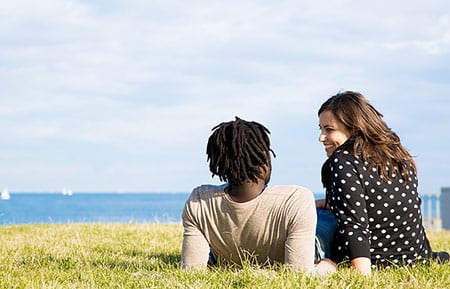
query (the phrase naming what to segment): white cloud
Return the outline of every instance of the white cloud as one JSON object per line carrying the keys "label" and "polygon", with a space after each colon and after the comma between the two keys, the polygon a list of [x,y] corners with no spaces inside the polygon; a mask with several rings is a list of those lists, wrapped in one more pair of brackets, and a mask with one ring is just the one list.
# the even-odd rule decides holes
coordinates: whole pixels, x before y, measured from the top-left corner
{"label": "white cloud", "polygon": [[[0,36],[3,40],[0,52],[0,75],[2,90],[0,97],[0,134],[6,139],[0,146],[0,161],[7,161],[7,166],[21,165],[17,170],[3,171],[2,178],[14,182],[9,188],[27,189],[51,187],[55,173],[61,181],[85,188],[113,190],[120,185],[123,189],[178,190],[191,186],[197,180],[210,180],[204,156],[204,145],[213,125],[236,116],[257,120],[268,125],[280,149],[278,161],[280,175],[274,175],[274,181],[306,183],[315,190],[321,190],[318,171],[324,156],[314,134],[317,126],[316,113],[318,106],[329,96],[344,88],[359,90],[368,96],[405,136],[417,151],[428,150],[414,134],[433,139],[433,123],[443,121],[450,105],[447,100],[449,64],[449,4],[445,1],[381,1],[371,4],[348,1],[234,1],[222,2],[200,1],[48,1],[12,1],[3,3],[0,15]],[[19,172],[27,167],[41,167],[41,174],[17,182]],[[424,173],[423,182],[429,186],[445,185],[445,167],[440,178]],[[84,170],[97,178],[73,176]],[[176,185],[169,180],[182,174]],[[424,160],[423,166],[430,169],[433,165]],[[44,159],[48,166],[39,166]]]}

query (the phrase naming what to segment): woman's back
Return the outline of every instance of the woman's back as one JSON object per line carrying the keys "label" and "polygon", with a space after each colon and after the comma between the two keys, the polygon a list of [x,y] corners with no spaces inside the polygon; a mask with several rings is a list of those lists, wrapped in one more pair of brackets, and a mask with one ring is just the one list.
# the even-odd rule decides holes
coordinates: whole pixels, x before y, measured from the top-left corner
{"label": "woman's back", "polygon": [[329,201],[331,210],[337,217],[339,227],[337,234],[338,244],[344,244],[336,248],[336,258],[341,259],[345,256],[354,257],[364,255],[368,248],[372,264],[387,266],[392,264],[411,263],[421,260],[425,261],[426,257],[431,256],[431,250],[422,225],[421,202],[417,189],[417,179],[414,171],[410,169],[408,179],[405,181],[397,175],[390,175],[391,181],[383,181],[377,172],[377,169],[358,159],[349,151],[338,149],[330,158],[329,166],[332,172],[331,179],[336,185],[330,189]]}

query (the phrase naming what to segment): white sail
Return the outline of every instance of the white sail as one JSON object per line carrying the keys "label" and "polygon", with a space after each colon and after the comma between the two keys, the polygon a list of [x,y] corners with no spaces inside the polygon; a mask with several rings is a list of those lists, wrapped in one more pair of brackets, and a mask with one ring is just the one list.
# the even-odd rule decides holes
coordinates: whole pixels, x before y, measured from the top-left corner
{"label": "white sail", "polygon": [[67,196],[71,196],[73,193],[74,192],[70,189],[64,188],[62,190],[62,194]]}
{"label": "white sail", "polygon": [[8,200],[10,199],[10,195],[8,189],[5,187],[4,187],[1,193],[1,199],[4,200]]}

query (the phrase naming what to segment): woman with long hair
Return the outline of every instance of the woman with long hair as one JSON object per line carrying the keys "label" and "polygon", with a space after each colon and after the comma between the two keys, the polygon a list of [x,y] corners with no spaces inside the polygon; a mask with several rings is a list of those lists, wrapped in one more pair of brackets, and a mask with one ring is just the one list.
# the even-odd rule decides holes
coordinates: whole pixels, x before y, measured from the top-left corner
{"label": "woman with long hair", "polygon": [[336,218],[337,226],[334,242],[334,248],[331,259],[336,262],[350,261],[353,267],[364,274],[371,275],[371,267],[386,267],[427,262],[431,258],[442,260],[448,259],[448,252],[433,253],[422,224],[421,201],[418,190],[417,168],[412,156],[402,144],[398,135],[389,128],[383,119],[383,115],[374,108],[361,93],[346,91],[333,96],[323,103],[318,112],[320,132],[319,141],[323,143],[328,158],[322,168],[322,181],[326,191],[326,199],[316,202],[318,208],[329,208]]}

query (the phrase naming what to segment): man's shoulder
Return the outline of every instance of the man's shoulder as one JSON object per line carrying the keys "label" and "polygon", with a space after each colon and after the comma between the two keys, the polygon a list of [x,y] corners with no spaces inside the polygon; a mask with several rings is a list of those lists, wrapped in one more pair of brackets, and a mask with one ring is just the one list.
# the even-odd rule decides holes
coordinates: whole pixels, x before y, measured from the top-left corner
{"label": "man's shoulder", "polygon": [[305,191],[310,191],[309,189],[303,186],[297,185],[272,185],[267,187],[274,191],[286,192]]}
{"label": "man's shoulder", "polygon": [[269,194],[267,194],[267,199],[263,200],[268,204],[271,204],[272,208],[278,208],[284,212],[287,216],[295,218],[304,214],[304,213],[308,214],[315,211],[315,198],[313,192],[309,189],[305,187],[298,185],[277,185],[270,188],[271,190]]}
{"label": "man's shoulder", "polygon": [[224,191],[224,189],[226,186],[226,184],[220,185],[205,184],[198,186],[193,189],[190,196],[190,199],[194,199],[209,198],[215,196],[221,195]]}
{"label": "man's shoulder", "polygon": [[301,198],[313,196],[313,192],[309,189],[305,187],[298,185],[276,185],[272,186],[267,187],[271,193],[275,195],[279,195],[284,196],[288,198],[293,197],[297,198]]}
{"label": "man's shoulder", "polygon": [[223,190],[226,186],[226,184],[219,185],[207,184],[203,184],[194,188],[193,191],[198,192],[203,192],[212,191]]}

